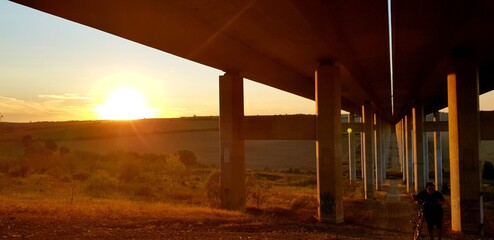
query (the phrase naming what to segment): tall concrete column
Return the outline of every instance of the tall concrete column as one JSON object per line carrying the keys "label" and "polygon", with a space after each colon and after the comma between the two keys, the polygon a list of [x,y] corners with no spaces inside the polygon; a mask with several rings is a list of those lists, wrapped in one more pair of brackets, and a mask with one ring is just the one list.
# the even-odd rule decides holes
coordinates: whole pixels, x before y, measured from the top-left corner
{"label": "tall concrete column", "polygon": [[364,130],[362,133],[363,135],[363,153],[364,159],[363,163],[364,169],[363,173],[364,175],[364,196],[366,200],[372,197],[375,189],[374,162],[374,130],[373,117],[374,113],[370,102],[366,102],[363,106],[362,111],[362,115]]}
{"label": "tall concrete column", "polygon": [[479,148],[480,143],[479,122],[479,91],[477,67],[475,62],[471,57],[456,58],[451,62],[452,72],[447,76],[448,86],[448,104],[449,114],[448,118],[449,136],[450,166],[452,230],[457,231],[479,232],[482,214],[480,212],[482,208],[480,198],[481,176],[480,171]]}
{"label": "tall concrete column", "polygon": [[317,169],[317,185],[319,205],[318,214],[320,221],[324,222],[339,223],[343,222],[344,218],[343,211],[342,167],[342,156],[341,152],[342,148],[341,125],[341,86],[340,71],[338,67],[333,65],[320,65],[315,72],[316,128],[316,147]]}
{"label": "tall concrete column", "polygon": [[[349,180],[353,181],[356,180],[356,169],[355,148],[355,133],[352,131],[347,131],[348,135],[348,146],[349,176]],[[355,116],[352,112],[348,114],[349,119],[348,123],[352,124],[355,123]]]}
{"label": "tall concrete column", "polygon": [[[390,150],[391,144],[390,146],[391,138],[391,125],[387,123],[383,122],[383,130],[382,132],[384,137],[382,139],[382,147],[383,145],[382,152],[382,166],[381,170],[383,179],[383,184],[386,180],[387,174],[387,170],[389,166],[390,162],[389,163],[390,155]],[[391,162],[393,168],[398,167],[394,165],[395,161]]]}
{"label": "tall concrete column", "polygon": [[412,141],[412,127],[413,125],[411,119],[410,114],[409,114],[405,116],[405,148],[406,152],[405,157],[406,162],[407,186],[407,193],[412,193],[410,192],[415,191],[413,185],[414,187],[413,155],[414,155],[412,149]]}
{"label": "tall concrete column", "polygon": [[[365,139],[364,132],[360,132],[360,168],[361,172],[360,177],[361,179],[365,179]],[[362,115],[361,121],[363,124],[363,112]]]}
{"label": "tall concrete column", "polygon": [[402,182],[406,182],[406,172],[404,166],[404,139],[404,127],[403,125],[404,119],[401,119],[395,126],[395,131],[397,139],[398,153],[399,160],[400,164],[400,170],[402,174]]}
{"label": "tall concrete column", "polygon": [[425,173],[424,163],[425,155],[425,137],[423,125],[424,117],[423,108],[421,105],[417,105],[412,109],[413,121],[413,154],[414,176],[414,185],[415,193],[425,189],[426,178]]}
{"label": "tall concrete column", "polygon": [[382,128],[381,115],[377,112],[374,116],[375,131],[374,132],[374,152],[375,174],[375,189],[379,191],[382,190],[383,185],[382,180],[383,182],[382,172],[382,170],[381,172],[383,162],[382,161]]}
{"label": "tall concrete column", "polygon": [[[441,133],[440,131],[436,131],[432,134],[434,134],[434,164],[435,180],[435,184],[438,190],[441,190],[443,183],[443,171],[442,146]],[[439,124],[440,120],[440,113],[436,111],[434,114],[433,121]]]}
{"label": "tall concrete column", "polygon": [[225,75],[219,77],[219,82],[220,118],[219,116],[220,136],[221,190],[220,196],[222,208],[232,210],[245,210],[246,199],[244,142],[242,129],[243,129],[244,108],[243,97],[243,78],[239,76],[226,73]]}

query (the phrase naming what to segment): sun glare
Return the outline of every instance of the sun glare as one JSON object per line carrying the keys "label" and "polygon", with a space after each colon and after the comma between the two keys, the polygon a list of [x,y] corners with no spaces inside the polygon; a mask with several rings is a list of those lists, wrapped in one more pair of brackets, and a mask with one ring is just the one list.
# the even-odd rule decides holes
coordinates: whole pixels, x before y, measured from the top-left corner
{"label": "sun glare", "polygon": [[156,110],[147,106],[146,101],[142,94],[137,91],[133,89],[127,88],[122,88],[114,90],[110,93],[107,99],[105,104],[100,105],[96,107],[96,111],[100,119],[111,120],[129,120],[147,118],[151,118],[155,116]]}

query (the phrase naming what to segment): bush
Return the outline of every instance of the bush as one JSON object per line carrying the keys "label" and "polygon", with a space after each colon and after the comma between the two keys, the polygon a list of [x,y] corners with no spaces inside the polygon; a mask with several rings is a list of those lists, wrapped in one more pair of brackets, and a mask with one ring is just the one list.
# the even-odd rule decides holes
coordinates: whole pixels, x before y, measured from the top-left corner
{"label": "bush", "polygon": [[144,185],[142,185],[138,187],[134,194],[135,196],[143,198],[150,198],[155,197],[154,192],[153,194],[153,190],[150,186]]}
{"label": "bush", "polygon": [[[315,200],[312,197],[308,196],[302,196],[298,198],[291,201],[289,210],[291,213],[295,213],[301,209],[302,209],[309,205],[311,201]],[[316,200],[317,202],[317,199]]]}
{"label": "bush", "polygon": [[175,154],[179,156],[179,159],[185,167],[189,168],[197,164],[197,158],[193,152],[189,150],[181,149],[183,150],[178,150]]}
{"label": "bush", "polygon": [[87,183],[86,190],[90,195],[97,196],[103,196],[114,192],[118,190],[118,180],[110,175],[107,171],[103,170],[98,170],[97,172],[90,177]]}
{"label": "bush", "polygon": [[247,201],[249,201],[254,202],[257,208],[261,208],[260,207],[266,200],[271,194],[271,186],[266,180],[259,177],[255,174],[248,174],[246,180],[246,185]]}
{"label": "bush", "polygon": [[7,174],[13,177],[25,177],[27,176],[30,169],[30,167],[25,161],[21,160],[22,161],[16,161],[12,163],[13,164],[9,166]]}
{"label": "bush", "polygon": [[494,179],[494,167],[492,163],[488,161],[485,161],[483,165],[482,178],[485,179]]}
{"label": "bush", "polygon": [[139,176],[141,170],[141,166],[138,163],[139,160],[135,159],[124,159],[120,165],[119,170],[119,179],[124,181],[129,182],[135,179]]}
{"label": "bush", "polygon": [[213,170],[209,175],[206,184],[207,195],[209,202],[210,206],[215,208],[219,208],[221,204],[220,193],[220,171],[216,170]]}
{"label": "bush", "polygon": [[165,174],[169,176],[174,180],[176,180],[179,178],[184,176],[186,169],[186,168],[179,158],[179,155],[175,154],[174,155],[168,156],[165,163],[164,168]]}

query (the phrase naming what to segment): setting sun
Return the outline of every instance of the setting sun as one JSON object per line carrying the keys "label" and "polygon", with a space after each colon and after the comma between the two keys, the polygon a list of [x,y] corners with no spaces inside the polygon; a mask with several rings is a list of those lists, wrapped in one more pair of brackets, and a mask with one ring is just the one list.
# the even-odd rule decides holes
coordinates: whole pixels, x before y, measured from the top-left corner
{"label": "setting sun", "polygon": [[146,101],[142,94],[136,90],[129,88],[121,88],[115,90],[110,93],[105,103],[96,107],[96,111],[100,119],[111,120],[130,120],[135,119],[150,118],[155,117],[156,110],[147,106]]}

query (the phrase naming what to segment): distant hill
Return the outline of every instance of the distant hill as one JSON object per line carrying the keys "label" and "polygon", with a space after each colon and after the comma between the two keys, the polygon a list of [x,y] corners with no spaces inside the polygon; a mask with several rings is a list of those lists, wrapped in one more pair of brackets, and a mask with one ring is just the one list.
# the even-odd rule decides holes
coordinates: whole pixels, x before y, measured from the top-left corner
{"label": "distant hill", "polygon": [[[21,140],[24,136],[30,135],[33,140],[41,141],[54,140],[59,147],[64,146],[73,151],[91,151],[103,154],[114,151],[165,154],[173,153],[181,149],[187,149],[192,151],[196,154],[198,161],[207,164],[219,165],[219,126],[218,117],[189,117],[185,118],[161,119],[146,119],[130,121],[79,121],[57,122],[11,123],[0,122],[0,155],[21,155],[23,151]],[[298,141],[268,140],[266,141],[246,141],[246,164],[248,168],[274,168],[281,169],[298,168],[308,170],[315,170],[315,141]]]}
{"label": "distant hill", "polygon": [[[56,142],[59,147],[64,146],[73,151],[91,151],[103,154],[114,151],[165,154],[173,153],[181,149],[188,149],[195,153],[200,163],[219,165],[219,126],[218,117],[187,117],[183,118],[163,119],[147,119],[128,121],[77,121],[55,122],[13,123],[0,122],[0,155],[16,156],[23,153],[21,139],[28,134],[34,140],[41,141],[52,140]],[[251,168],[272,168],[281,169],[298,168],[306,170],[315,170],[315,141],[305,140],[294,141],[282,140],[263,140],[261,141],[246,141],[246,167]],[[494,141],[481,141],[480,161],[494,161]],[[444,168],[449,169],[449,161],[447,133],[442,133],[443,145]],[[347,164],[347,141],[345,133],[342,140],[342,154],[344,168]],[[429,134],[429,153],[430,171],[433,167],[433,148],[431,134]],[[392,158],[396,161],[397,156],[396,144],[391,143]],[[392,141],[397,141],[392,137]],[[357,150],[361,147],[357,146]]]}

